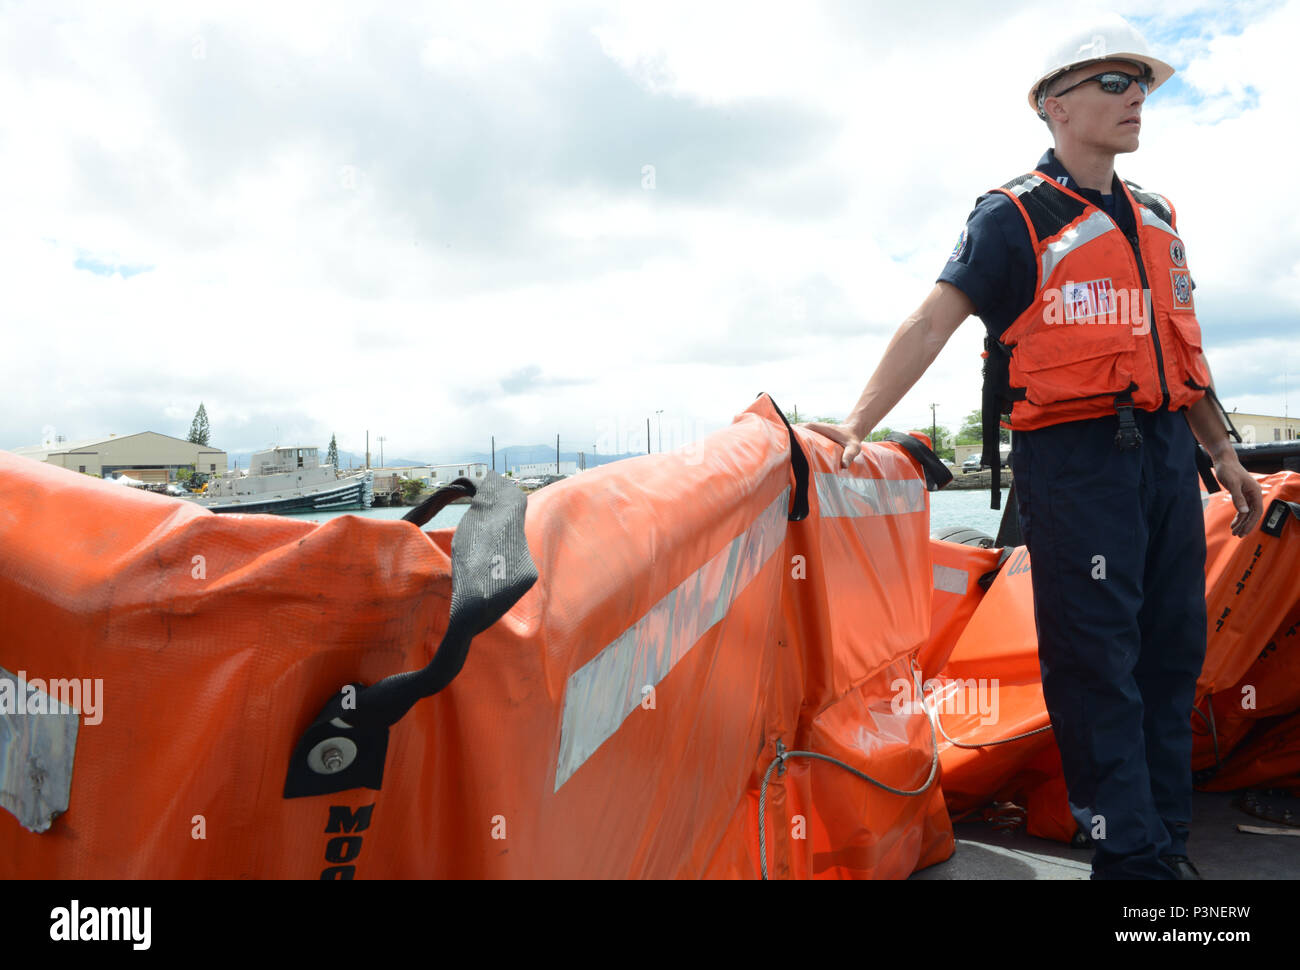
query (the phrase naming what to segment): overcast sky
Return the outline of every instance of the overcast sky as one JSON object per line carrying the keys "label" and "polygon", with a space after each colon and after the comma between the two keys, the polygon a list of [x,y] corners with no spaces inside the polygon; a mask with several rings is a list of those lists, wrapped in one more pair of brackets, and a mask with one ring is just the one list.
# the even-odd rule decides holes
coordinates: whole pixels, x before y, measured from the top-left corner
{"label": "overcast sky", "polygon": [[[566,451],[643,449],[645,419],[660,409],[665,450],[724,427],[762,391],[805,416],[845,416],[900,322],[924,298],[947,259],[977,195],[1031,168],[1051,141],[1024,99],[1054,34],[1043,4],[671,2],[354,3],[78,4],[0,2],[0,315],[0,448],[151,430],[183,436],[201,399],[218,447],[236,451],[294,442],[363,451],[365,430],[386,436],[386,455],[447,461],[488,446],[561,440]],[[1177,207],[1209,358],[1225,405],[1247,411],[1300,413],[1300,190],[1293,179],[1300,86],[1294,67],[1300,0],[1223,5],[1143,0],[1120,9],[1179,72],[1146,103],[1140,152],[1118,159],[1119,174],[1167,195]],[[970,318],[886,424],[928,427],[931,401],[950,428],[979,404],[980,321]]]}

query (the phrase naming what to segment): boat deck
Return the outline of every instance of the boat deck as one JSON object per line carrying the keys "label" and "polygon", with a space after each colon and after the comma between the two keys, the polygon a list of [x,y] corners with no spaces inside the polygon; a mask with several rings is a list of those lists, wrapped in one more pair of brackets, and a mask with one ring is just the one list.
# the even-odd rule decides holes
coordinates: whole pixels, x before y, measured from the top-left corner
{"label": "boat deck", "polygon": [[[1300,880],[1300,834],[1287,836],[1244,833],[1237,830],[1237,824],[1274,828],[1287,827],[1247,814],[1232,806],[1235,792],[1195,792],[1193,798],[1193,823],[1188,848],[1189,857],[1205,880]],[[1005,832],[995,830],[987,821],[977,820],[954,824],[957,846],[952,858],[911,875],[911,880],[1089,880],[1092,848],[1073,849],[1062,843],[1030,836],[1021,831]]]}

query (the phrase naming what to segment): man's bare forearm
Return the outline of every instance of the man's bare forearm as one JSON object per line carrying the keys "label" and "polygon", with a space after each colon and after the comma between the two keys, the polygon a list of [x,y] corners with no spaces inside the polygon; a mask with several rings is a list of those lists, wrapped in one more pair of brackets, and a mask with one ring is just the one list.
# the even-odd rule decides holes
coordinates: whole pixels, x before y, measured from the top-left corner
{"label": "man's bare forearm", "polygon": [[1218,408],[1208,393],[1188,409],[1187,416],[1193,432],[1217,466],[1226,459],[1235,460],[1235,452]]}
{"label": "man's bare forearm", "polygon": [[[1213,397],[1208,393],[1188,409],[1187,414],[1188,421],[1194,434],[1217,466],[1225,460],[1236,461],[1236,454],[1234,450],[1218,405]],[[1210,387],[1215,385],[1211,374]]]}
{"label": "man's bare forearm", "polygon": [[906,319],[896,332],[858,401],[843,423],[852,426],[859,438],[865,438],[914,385],[938,355],[956,328],[972,310],[969,300],[960,291],[946,283],[937,284],[921,306]]}

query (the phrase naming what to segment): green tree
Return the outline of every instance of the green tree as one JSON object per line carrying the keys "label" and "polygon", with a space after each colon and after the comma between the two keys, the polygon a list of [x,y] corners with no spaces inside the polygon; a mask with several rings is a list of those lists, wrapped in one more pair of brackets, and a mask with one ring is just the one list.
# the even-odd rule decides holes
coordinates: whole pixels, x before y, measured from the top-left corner
{"label": "green tree", "polygon": [[201,402],[191,425],[187,440],[192,443],[206,446],[210,446],[210,428],[208,418],[204,404]]}
{"label": "green tree", "polygon": [[968,414],[957,434],[956,444],[977,444],[982,442],[982,416],[981,411],[977,409]]}
{"label": "green tree", "polygon": [[403,499],[408,502],[414,502],[421,492],[423,487],[421,482],[415,479],[403,479],[401,483],[401,488]]}
{"label": "green tree", "polygon": [[327,450],[326,463],[332,465],[336,470],[338,469],[339,459],[336,437],[333,433]]}
{"label": "green tree", "polygon": [[[954,460],[955,454],[953,435],[946,426],[939,425],[933,428],[934,436],[933,449],[940,458],[945,458],[951,461]],[[931,427],[918,429],[927,434],[931,434]]]}
{"label": "green tree", "polygon": [[[956,437],[956,444],[982,444],[982,413],[978,409],[969,413],[965,419]],[[999,427],[999,439],[1001,443],[1006,444],[1010,442],[1010,432],[1005,428]]]}
{"label": "green tree", "polygon": [[842,419],[826,416],[812,417],[806,414],[800,415],[796,406],[793,410],[783,412],[786,418],[791,424],[804,423],[813,423],[840,424]]}

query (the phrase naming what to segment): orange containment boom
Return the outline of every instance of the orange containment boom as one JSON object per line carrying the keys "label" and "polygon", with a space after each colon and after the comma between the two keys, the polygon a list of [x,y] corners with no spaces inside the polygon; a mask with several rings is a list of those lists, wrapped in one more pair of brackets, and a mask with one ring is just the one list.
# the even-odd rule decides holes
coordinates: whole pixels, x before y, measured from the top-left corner
{"label": "orange containment boom", "polygon": [[0,845],[0,876],[11,878],[722,877],[902,877],[953,852],[930,721],[916,694],[931,602],[927,488],[938,474],[912,442],[872,443],[849,469],[838,468],[839,446],[787,423],[765,395],[724,430],[685,450],[608,464],[526,498],[500,480],[483,484],[457,530],[423,532],[416,523],[345,515],[319,524],[265,515],[222,515],[164,496],[135,492],[0,452]]}
{"label": "orange containment boom", "polygon": [[[1294,715],[1299,712],[1300,622],[1300,475],[1287,471],[1258,477],[1266,501],[1263,521],[1253,533],[1238,540],[1228,529],[1236,510],[1227,491],[1204,495],[1206,537],[1207,652],[1197,687],[1197,710],[1189,712],[1195,735],[1193,761],[1199,788],[1220,790],[1250,785],[1291,787],[1300,757],[1300,736]],[[1027,833],[1064,841],[1074,838],[1076,826],[1070,812],[1059,759],[1041,690],[1028,551],[1023,546],[1013,549],[963,629],[934,685],[945,703],[937,712],[946,736],[940,743],[944,789],[950,811],[955,817],[993,801],[1015,801],[1027,807]],[[970,702],[969,684],[996,685],[996,712],[982,710]],[[935,555],[955,560],[964,554],[955,548]]]}

